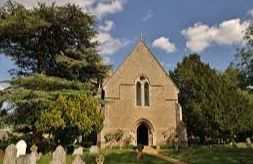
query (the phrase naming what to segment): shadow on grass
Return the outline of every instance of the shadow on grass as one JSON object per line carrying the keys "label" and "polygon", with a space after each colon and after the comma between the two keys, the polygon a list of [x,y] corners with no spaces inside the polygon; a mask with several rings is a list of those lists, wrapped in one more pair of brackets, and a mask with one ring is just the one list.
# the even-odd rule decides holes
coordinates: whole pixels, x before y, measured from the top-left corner
{"label": "shadow on grass", "polygon": [[200,147],[181,149],[180,154],[176,154],[173,149],[166,149],[161,152],[165,155],[170,156],[188,161],[190,163],[197,163],[214,164],[212,163],[218,164],[222,164],[227,163],[225,164],[234,163],[248,164],[253,163],[253,150],[244,148],[234,148],[221,146],[210,148],[206,146],[202,146]]}
{"label": "shadow on grass", "polygon": [[[136,152],[134,152],[130,150],[105,150],[101,152],[105,157],[105,164],[168,164],[168,162],[157,158],[155,157],[144,154],[144,158],[142,160],[138,161],[136,159]],[[82,157],[83,160],[88,164],[96,164],[95,160],[96,156],[97,155],[92,155],[88,152],[84,152],[84,154]],[[52,158],[52,155],[50,154],[45,154],[38,162],[38,164],[49,164]],[[68,155],[67,158],[67,164],[71,164],[71,161],[72,163],[74,157],[70,155]]]}

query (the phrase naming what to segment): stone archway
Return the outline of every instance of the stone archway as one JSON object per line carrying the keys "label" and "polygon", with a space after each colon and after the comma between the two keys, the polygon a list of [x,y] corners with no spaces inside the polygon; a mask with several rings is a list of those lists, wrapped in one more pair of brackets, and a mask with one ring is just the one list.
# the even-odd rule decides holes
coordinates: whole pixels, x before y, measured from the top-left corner
{"label": "stone archway", "polygon": [[140,119],[136,121],[132,128],[132,132],[135,134],[134,145],[142,144],[143,145],[149,145],[149,146],[153,145],[154,141],[153,142],[153,137],[154,129],[151,123],[151,122],[146,119]]}

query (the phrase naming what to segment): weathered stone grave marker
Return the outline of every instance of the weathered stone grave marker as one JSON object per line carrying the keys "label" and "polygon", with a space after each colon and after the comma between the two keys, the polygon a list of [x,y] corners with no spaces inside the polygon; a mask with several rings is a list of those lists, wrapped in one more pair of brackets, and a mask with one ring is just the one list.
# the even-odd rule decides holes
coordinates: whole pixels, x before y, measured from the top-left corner
{"label": "weathered stone grave marker", "polygon": [[3,163],[4,164],[16,164],[17,150],[16,146],[13,144],[9,145],[5,150],[4,158]]}
{"label": "weathered stone grave marker", "polygon": [[81,147],[76,148],[72,154],[73,155],[83,155],[83,147],[79,146]]}
{"label": "weathered stone grave marker", "polygon": [[0,160],[3,160],[4,158],[4,152],[1,148],[0,150]]}
{"label": "weathered stone grave marker", "polygon": [[19,140],[21,141],[18,141],[16,145],[17,151],[17,158],[21,155],[25,155],[26,153],[27,144],[26,143],[24,140]]}
{"label": "weathered stone grave marker", "polygon": [[63,147],[61,146],[57,146],[56,150],[53,152],[53,158],[51,162],[51,164],[66,164],[66,153]]}
{"label": "weathered stone grave marker", "polygon": [[29,164],[36,164],[36,161],[40,159],[41,155],[39,155],[37,151],[38,149],[39,148],[35,145],[32,145],[31,149],[30,147],[31,152],[29,156]]}
{"label": "weathered stone grave marker", "polygon": [[85,163],[82,159],[80,155],[76,155],[74,160],[72,164],[85,164]]}
{"label": "weathered stone grave marker", "polygon": [[99,164],[103,164],[104,162],[104,156],[102,154],[96,157],[96,163]]}

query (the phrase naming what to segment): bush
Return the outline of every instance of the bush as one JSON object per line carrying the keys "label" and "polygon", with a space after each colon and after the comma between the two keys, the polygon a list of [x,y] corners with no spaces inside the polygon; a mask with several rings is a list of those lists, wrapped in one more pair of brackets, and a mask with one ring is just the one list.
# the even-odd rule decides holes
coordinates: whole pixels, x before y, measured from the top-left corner
{"label": "bush", "polygon": [[122,139],[123,135],[123,130],[120,129],[115,132],[113,133],[106,133],[104,137],[106,142],[109,142],[114,141],[118,142]]}

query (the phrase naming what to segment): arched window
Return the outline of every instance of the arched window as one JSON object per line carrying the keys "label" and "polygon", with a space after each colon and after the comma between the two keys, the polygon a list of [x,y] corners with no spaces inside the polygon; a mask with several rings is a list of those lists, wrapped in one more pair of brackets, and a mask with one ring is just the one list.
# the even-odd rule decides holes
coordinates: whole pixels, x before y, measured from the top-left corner
{"label": "arched window", "polygon": [[141,83],[139,82],[137,82],[136,87],[136,104],[137,106],[141,106],[142,105],[141,98],[142,100],[141,87]]}
{"label": "arched window", "polygon": [[145,106],[149,106],[149,86],[148,82],[145,82],[144,87],[144,98],[145,104],[144,102]]}

